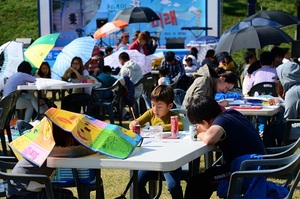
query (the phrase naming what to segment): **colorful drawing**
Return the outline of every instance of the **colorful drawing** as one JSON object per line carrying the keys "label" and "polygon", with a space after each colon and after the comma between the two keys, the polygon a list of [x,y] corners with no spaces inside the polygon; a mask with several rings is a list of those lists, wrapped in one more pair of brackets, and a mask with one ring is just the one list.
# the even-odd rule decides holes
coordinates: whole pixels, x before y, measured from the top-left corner
{"label": "colorful drawing", "polygon": [[14,150],[36,165],[41,166],[48,156],[53,148],[55,144],[52,134],[52,122],[66,131],[70,132],[78,142],[96,152],[99,152],[106,155],[117,158],[127,158],[138,144],[142,142],[142,137],[120,126],[109,124],[86,115],[71,112],[54,108],[50,108],[46,113],[46,117],[37,125],[23,135],[11,142],[10,145]]}

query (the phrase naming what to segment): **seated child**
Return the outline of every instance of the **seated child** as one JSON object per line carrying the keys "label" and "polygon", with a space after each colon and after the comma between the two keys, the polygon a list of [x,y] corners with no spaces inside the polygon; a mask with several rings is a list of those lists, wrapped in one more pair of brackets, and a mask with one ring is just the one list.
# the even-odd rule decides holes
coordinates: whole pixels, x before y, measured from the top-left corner
{"label": "seated child", "polygon": [[197,67],[193,62],[193,59],[189,56],[193,56],[192,55],[188,55],[188,57],[184,60],[186,61],[185,70],[187,76],[191,76],[192,73],[197,71],[198,68]]}
{"label": "seated child", "polygon": [[161,67],[160,69],[159,67],[159,74],[158,85],[170,85],[170,80],[168,76],[167,78],[168,71],[165,67]]}
{"label": "seated child", "polygon": [[[138,123],[142,126],[148,122],[153,126],[161,125],[164,131],[170,131],[171,126],[170,123],[170,116],[179,115],[171,111],[171,109],[173,106],[174,93],[172,88],[168,86],[164,85],[158,85],[152,92],[150,97],[151,99],[152,109],[148,110],[141,116],[135,120],[130,123],[130,127]],[[168,189],[172,196],[172,198],[183,198],[182,189],[180,183],[180,177],[182,174],[182,168],[176,169],[178,170],[163,173],[167,183]],[[138,198],[148,199],[150,197],[145,188],[146,185],[149,180],[153,179],[153,176],[158,176],[158,171],[138,171]],[[178,118],[178,126],[179,130],[183,130],[184,126],[179,116]]]}

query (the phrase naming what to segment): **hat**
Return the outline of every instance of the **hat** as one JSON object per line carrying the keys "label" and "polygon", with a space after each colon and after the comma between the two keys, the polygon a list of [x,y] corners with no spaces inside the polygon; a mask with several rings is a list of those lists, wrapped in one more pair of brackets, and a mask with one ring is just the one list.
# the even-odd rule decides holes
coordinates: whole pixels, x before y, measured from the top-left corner
{"label": "hat", "polygon": [[121,35],[121,38],[128,36],[129,38],[129,34],[127,32],[123,32]]}
{"label": "hat", "polygon": [[194,58],[196,58],[192,55],[188,55],[185,59],[185,61],[193,61]]}

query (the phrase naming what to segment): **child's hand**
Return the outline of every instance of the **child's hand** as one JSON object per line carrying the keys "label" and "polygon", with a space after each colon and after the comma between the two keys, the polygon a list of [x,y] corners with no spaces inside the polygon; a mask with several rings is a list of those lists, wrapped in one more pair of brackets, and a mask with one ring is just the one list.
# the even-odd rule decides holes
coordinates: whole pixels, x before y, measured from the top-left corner
{"label": "child's hand", "polygon": [[279,105],[279,101],[278,98],[270,98],[268,101],[269,104],[272,105]]}

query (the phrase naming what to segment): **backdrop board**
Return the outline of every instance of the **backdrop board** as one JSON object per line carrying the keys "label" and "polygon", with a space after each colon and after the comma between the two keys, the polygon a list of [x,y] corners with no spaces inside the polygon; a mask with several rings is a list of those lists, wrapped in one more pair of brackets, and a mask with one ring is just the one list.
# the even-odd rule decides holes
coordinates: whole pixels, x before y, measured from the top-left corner
{"label": "backdrop board", "polygon": [[[194,33],[197,35],[203,35],[220,36],[220,0],[199,0],[195,1],[185,0],[178,1],[172,0],[151,0],[147,1],[137,0],[112,0],[108,1],[98,0],[70,0],[66,1],[56,0],[38,0],[39,31],[41,36],[42,35],[58,32],[76,32],[78,36],[84,36],[91,35],[102,25],[107,21],[112,21],[116,14],[121,10],[132,7],[149,7],[158,15],[160,20],[154,21],[150,23],[137,23],[131,24],[123,30],[129,33],[131,38],[136,30],[144,31],[148,31],[153,35],[160,35],[160,46],[166,46],[166,38],[184,38],[185,46],[190,40],[194,39],[194,35],[190,31],[180,29],[183,27],[210,27],[211,29],[203,31],[197,29]],[[122,31],[120,31],[103,38],[104,43],[114,46],[120,37]]]}

